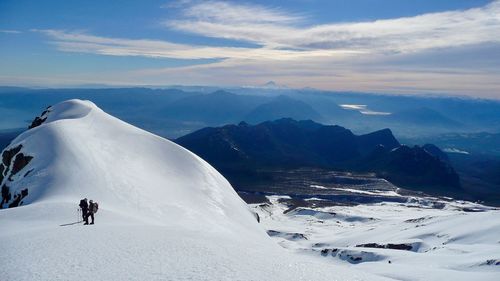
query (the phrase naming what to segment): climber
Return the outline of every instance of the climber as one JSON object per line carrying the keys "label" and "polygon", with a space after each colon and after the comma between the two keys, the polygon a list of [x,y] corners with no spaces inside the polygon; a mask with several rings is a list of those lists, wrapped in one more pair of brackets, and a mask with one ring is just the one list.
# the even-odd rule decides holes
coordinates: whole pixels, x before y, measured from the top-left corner
{"label": "climber", "polygon": [[81,200],[79,206],[81,208],[82,212],[82,221],[85,220],[88,210],[88,207],[87,198],[85,198]]}
{"label": "climber", "polygon": [[90,224],[94,224],[94,216],[95,214],[98,210],[98,204],[97,202],[93,202],[93,200],[90,200],[89,203],[89,207],[88,212],[85,218],[85,221],[84,226],[89,224],[88,219],[90,216],[92,220]]}

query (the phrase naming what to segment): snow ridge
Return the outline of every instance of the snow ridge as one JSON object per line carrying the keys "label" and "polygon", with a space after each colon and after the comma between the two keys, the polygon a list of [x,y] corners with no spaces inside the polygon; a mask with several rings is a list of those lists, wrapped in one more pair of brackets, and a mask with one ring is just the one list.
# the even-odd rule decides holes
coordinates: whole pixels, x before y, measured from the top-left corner
{"label": "snow ridge", "polygon": [[[19,202],[19,207],[0,210],[0,276],[5,280],[257,280],[332,280],[332,276],[344,280],[377,280],[381,278],[346,268],[331,265],[323,260],[291,253],[280,247],[269,238],[247,206],[237,195],[227,180],[205,161],[187,150],[167,140],[135,127],[105,113],[90,101],[69,100],[50,107],[39,119],[37,126],[18,136],[4,152],[20,147],[16,154],[22,153],[33,158],[18,165],[20,169],[12,178],[1,179],[12,196],[26,189],[27,193]],[[98,201],[100,206],[95,225],[86,227],[78,223],[77,203],[84,197]],[[14,166],[9,159],[9,167]]]}

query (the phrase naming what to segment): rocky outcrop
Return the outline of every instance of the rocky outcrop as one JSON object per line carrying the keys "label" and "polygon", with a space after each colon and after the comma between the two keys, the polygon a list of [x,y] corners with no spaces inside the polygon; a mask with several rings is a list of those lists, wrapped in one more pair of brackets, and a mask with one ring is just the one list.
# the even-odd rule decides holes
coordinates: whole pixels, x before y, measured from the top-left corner
{"label": "rocky outcrop", "polygon": [[2,164],[0,164],[0,183],[2,183],[4,178],[4,173],[3,175],[5,168],[6,167]]}
{"label": "rocky outcrop", "polygon": [[16,175],[16,174],[29,164],[33,158],[34,157],[25,155],[22,153],[18,153],[20,154],[17,154],[13,162],[12,169],[12,171],[9,177],[9,180],[12,180],[12,176]]}
{"label": "rocky outcrop", "polygon": [[269,236],[274,237],[276,236],[279,237],[289,240],[293,241],[298,240],[308,240],[307,236],[301,233],[292,233],[284,232],[273,230],[268,230],[267,233]]}
{"label": "rocky outcrop", "polygon": [[5,166],[9,167],[9,163],[10,164],[13,157],[22,149],[22,145],[19,145],[13,148],[4,150],[2,153],[2,162]]}
{"label": "rocky outcrop", "polygon": [[46,110],[42,112],[41,116],[36,117],[32,122],[28,128],[31,129],[39,126],[45,122],[47,118],[47,116],[50,111],[50,107],[51,109],[50,105]]}
{"label": "rocky outcrop", "polygon": [[325,248],[320,251],[321,256],[325,257],[329,257],[329,256],[337,258],[341,260],[346,261],[353,264],[358,264],[364,262],[380,261],[381,260],[386,259],[386,256],[372,252],[362,251],[347,249]]}
{"label": "rocky outcrop", "polygon": [[23,204],[23,201],[22,201],[28,194],[28,189],[22,189],[21,192],[15,195],[12,202],[7,206],[10,208],[19,206]]}
{"label": "rocky outcrop", "polygon": [[[28,189],[18,185],[16,181],[29,176],[33,170],[33,169],[28,170],[26,168],[32,160],[34,156],[27,155],[26,152],[22,152],[23,146],[20,144],[14,147],[8,147],[1,153],[0,174],[1,197],[0,209],[6,207],[10,208],[19,206],[23,204],[23,199],[28,196]],[[39,126],[46,121],[51,110],[50,105],[42,114],[33,120],[29,127],[31,129]],[[22,174],[19,172],[27,170]]]}
{"label": "rocky outcrop", "polygon": [[394,136],[390,129],[384,129],[375,132],[359,136],[357,139],[358,145],[361,153],[365,155],[370,153],[378,147],[383,147],[388,150],[391,150],[400,146],[400,144]]}
{"label": "rocky outcrop", "polygon": [[0,208],[2,207],[4,203],[8,203],[11,199],[11,196],[10,189],[5,183],[1,188],[1,192],[2,200],[0,204]]}
{"label": "rocky outcrop", "polygon": [[368,244],[364,244],[356,245],[356,247],[373,248],[391,249],[398,250],[402,250],[411,251],[413,248],[413,246],[408,244],[393,244],[391,243],[387,244],[367,243]]}
{"label": "rocky outcrop", "polygon": [[[23,200],[28,194],[28,188],[20,189],[18,186],[17,191],[12,189],[14,178],[16,175],[27,167],[33,158],[33,157],[25,154],[22,150],[23,146],[19,145],[12,148],[5,149],[2,153],[2,160],[0,164],[1,201],[0,208],[7,207],[16,207],[23,204]],[[28,170],[23,176],[23,178],[29,175],[32,170]]]}
{"label": "rocky outcrop", "polygon": [[490,259],[485,262],[480,265],[485,265],[492,266],[492,265],[496,266],[500,266],[500,259]]}

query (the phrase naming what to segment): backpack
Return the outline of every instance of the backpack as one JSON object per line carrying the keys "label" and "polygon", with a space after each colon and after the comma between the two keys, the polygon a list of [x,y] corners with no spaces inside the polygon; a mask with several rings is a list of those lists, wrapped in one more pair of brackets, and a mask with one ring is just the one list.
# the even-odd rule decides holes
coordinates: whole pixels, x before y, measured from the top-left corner
{"label": "backpack", "polygon": [[96,202],[94,202],[94,212],[95,214],[98,210],[98,203]]}

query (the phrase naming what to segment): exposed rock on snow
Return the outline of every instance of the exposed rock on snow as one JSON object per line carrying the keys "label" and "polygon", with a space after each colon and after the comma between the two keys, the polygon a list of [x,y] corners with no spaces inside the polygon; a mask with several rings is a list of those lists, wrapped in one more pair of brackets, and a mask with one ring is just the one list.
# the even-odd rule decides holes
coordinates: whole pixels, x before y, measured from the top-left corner
{"label": "exposed rock on snow", "polygon": [[2,162],[5,166],[9,167],[12,159],[22,148],[22,144],[17,146],[10,149],[5,149],[2,153]]}
{"label": "exposed rock on snow", "polygon": [[[26,155],[20,150],[24,147],[20,144],[11,148],[6,148],[2,153],[2,162],[0,165],[0,185],[2,186],[1,191],[2,199],[0,205],[0,209],[4,207],[16,207],[23,204],[23,200],[28,194],[28,188],[16,188],[12,191],[10,185],[16,185],[11,181],[14,181],[14,177],[29,164],[33,157]],[[27,176],[30,173],[28,172],[23,176]]]}
{"label": "exposed rock on snow", "polygon": [[29,164],[29,163],[33,158],[32,156],[28,156],[23,154],[24,153],[18,153],[15,158],[12,165],[12,172],[10,173],[9,180],[12,181],[12,176],[16,175],[17,173]]}
{"label": "exposed rock on snow", "polygon": [[[500,275],[499,259],[500,247],[498,235],[500,231],[500,211],[494,208],[469,202],[448,200],[430,197],[411,198],[405,203],[387,202],[351,206],[337,205],[332,201],[329,207],[326,203],[318,207],[301,207],[285,213],[290,207],[282,196],[266,196],[269,203],[250,205],[260,214],[262,226],[271,231],[270,236],[280,245],[292,252],[322,257],[331,264],[355,265],[354,268],[399,280],[497,280]],[[291,233],[302,233],[307,239],[289,239]],[[467,212],[467,208],[476,212]]]}
{"label": "exposed rock on snow", "polygon": [[308,240],[307,236],[301,233],[290,233],[282,232],[274,230],[268,230],[267,233],[270,236],[276,236],[284,238],[288,240],[302,240],[300,239]]}
{"label": "exposed rock on snow", "polygon": [[399,250],[405,250],[410,251],[415,248],[414,247],[413,245],[409,244],[401,243],[403,244],[396,244],[390,243],[386,244],[368,243],[364,244],[360,244],[355,246],[357,247],[374,248],[390,249]]}
{"label": "exposed rock on snow", "polygon": [[35,118],[32,122],[28,128],[31,129],[39,126],[46,121],[48,113],[49,113],[51,107],[49,105],[46,110],[42,112],[41,116]]}
{"label": "exposed rock on snow", "polygon": [[488,260],[484,263],[480,265],[496,265],[496,266],[500,265],[500,259],[491,259],[489,260]]}

